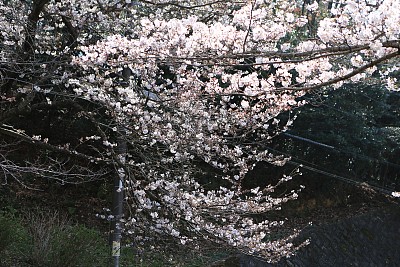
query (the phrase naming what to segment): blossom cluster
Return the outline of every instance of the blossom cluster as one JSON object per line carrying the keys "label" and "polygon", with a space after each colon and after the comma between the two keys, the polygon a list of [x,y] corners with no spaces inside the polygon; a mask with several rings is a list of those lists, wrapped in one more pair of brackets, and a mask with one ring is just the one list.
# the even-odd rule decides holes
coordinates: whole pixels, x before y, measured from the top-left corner
{"label": "blossom cluster", "polygon": [[[285,122],[279,121],[278,115],[305,104],[300,99],[307,91],[298,89],[332,83],[338,86],[347,79],[337,80],[348,75],[354,82],[377,70],[375,66],[356,71],[373,60],[384,57],[395,50],[388,41],[398,38],[398,28],[384,26],[399,18],[387,11],[387,5],[396,5],[395,1],[384,1],[375,8],[351,1],[332,8],[332,17],[320,19],[317,39],[301,41],[297,43],[284,43],[284,39],[294,31],[301,31],[305,19],[294,11],[295,4],[289,1],[267,4],[263,1],[249,1],[233,11],[230,16],[223,16],[213,21],[204,22],[195,14],[174,18],[158,16],[141,18],[136,26],[138,30],[134,35],[111,34],[94,44],[80,47],[82,54],[74,58],[74,63],[82,67],[86,75],[73,83],[76,93],[91,100],[98,101],[109,108],[132,136],[130,142],[149,151],[162,149],[155,164],[152,159],[131,160],[128,164],[146,174],[144,179],[126,180],[134,216],[128,224],[132,227],[178,238],[183,245],[197,240],[189,234],[197,233],[214,241],[224,242],[250,253],[257,253],[271,259],[278,253],[288,255],[295,249],[282,243],[266,242],[265,236],[281,222],[260,221],[256,223],[249,214],[258,214],[279,208],[282,203],[297,197],[297,193],[293,192],[282,198],[270,197],[275,187],[246,190],[240,183],[259,160],[283,165],[287,159],[269,153],[262,144],[292,124],[293,117]],[[227,182],[227,186],[207,190],[196,178],[195,160],[201,160],[222,173],[214,176]],[[141,213],[150,213],[150,225],[145,215],[139,220]],[[310,6],[309,11],[314,12],[318,7]],[[343,56],[350,58],[343,62]]]}
{"label": "blossom cluster", "polygon": [[[399,0],[342,0],[329,6],[327,1],[314,2],[306,6],[307,12],[316,15],[315,36],[309,32],[309,18],[299,12],[298,1],[290,0],[264,1],[260,0],[230,1],[197,0],[179,1],[129,1],[111,0],[59,1],[49,0],[37,20],[33,41],[27,42],[31,47],[19,54],[12,50],[13,46],[22,47],[30,38],[28,28],[20,25],[29,24],[28,10],[35,7],[20,1],[7,1],[19,4],[18,15],[13,14],[15,8],[12,4],[0,3],[0,25],[3,46],[8,48],[1,52],[1,60],[11,62],[13,58],[33,59],[40,58],[40,62],[17,64],[11,71],[21,76],[46,77],[51,73],[51,85],[32,84],[32,88],[45,95],[46,103],[51,106],[51,90],[63,88],[77,98],[99,105],[110,121],[108,131],[84,138],[82,142],[99,140],[103,147],[99,151],[110,151],[101,157],[112,157],[118,148],[115,135],[122,136],[128,144],[128,150],[123,161],[125,169],[118,168],[125,179],[125,193],[130,212],[125,224],[137,239],[153,236],[168,236],[186,245],[197,242],[200,237],[272,259],[291,254],[296,248],[288,242],[294,236],[271,242],[271,229],[281,226],[282,222],[258,218],[270,211],[279,209],[283,203],[297,198],[299,192],[293,191],[279,197],[275,193],[276,186],[289,180],[291,176],[282,177],[278,184],[247,189],[242,183],[258,162],[263,161],[278,165],[286,164],[288,158],[274,154],[266,148],[269,141],[290,126],[295,118],[293,110],[304,105],[303,96],[313,90],[368,78],[377,73],[387,80],[390,88],[397,88],[397,79],[391,75],[398,70],[400,18],[397,12],[400,7]],[[211,175],[215,183],[207,184],[205,176]],[[20,70],[19,65],[29,65],[29,71]],[[18,92],[29,93],[22,85]],[[25,56],[31,48],[34,55]],[[389,66],[379,66],[385,62]]]}

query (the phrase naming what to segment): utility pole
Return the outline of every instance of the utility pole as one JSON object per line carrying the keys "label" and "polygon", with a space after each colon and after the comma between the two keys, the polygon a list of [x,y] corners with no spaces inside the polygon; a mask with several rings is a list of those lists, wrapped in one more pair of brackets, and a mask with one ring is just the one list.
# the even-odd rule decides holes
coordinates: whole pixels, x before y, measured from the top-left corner
{"label": "utility pole", "polygon": [[117,140],[116,157],[117,155],[116,169],[117,173],[114,177],[113,197],[112,210],[113,219],[112,222],[112,231],[110,236],[111,242],[112,251],[113,267],[120,267],[121,244],[123,224],[122,222],[123,214],[124,187],[124,182],[126,173],[124,167],[126,159],[127,148],[127,144],[123,134],[124,132],[123,127],[119,127],[119,131],[120,135]]}

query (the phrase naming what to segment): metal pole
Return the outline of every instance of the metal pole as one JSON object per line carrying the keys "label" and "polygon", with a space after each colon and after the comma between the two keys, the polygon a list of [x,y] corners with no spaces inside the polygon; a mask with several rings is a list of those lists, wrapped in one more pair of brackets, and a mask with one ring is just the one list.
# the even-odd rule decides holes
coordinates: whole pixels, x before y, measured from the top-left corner
{"label": "metal pole", "polygon": [[[117,145],[118,145],[116,150],[118,159],[117,165],[117,175],[114,176],[113,201],[112,208],[113,219],[111,237],[112,254],[113,262],[113,267],[119,267],[120,265],[121,246],[122,232],[123,224],[121,220],[123,216],[124,185],[125,173],[124,169],[127,146],[126,142],[122,136],[120,136],[117,141]],[[123,131],[119,132],[122,133]]]}

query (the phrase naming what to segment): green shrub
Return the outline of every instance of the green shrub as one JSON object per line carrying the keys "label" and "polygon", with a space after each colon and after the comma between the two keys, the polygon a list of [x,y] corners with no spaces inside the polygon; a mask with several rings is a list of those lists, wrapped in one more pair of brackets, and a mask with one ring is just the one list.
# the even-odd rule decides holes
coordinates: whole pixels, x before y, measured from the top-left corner
{"label": "green shrub", "polygon": [[28,232],[23,226],[18,218],[12,215],[5,213],[0,214],[0,266],[24,266],[23,263],[24,256],[28,253],[30,244],[29,245],[30,240]]}
{"label": "green shrub", "polygon": [[68,226],[55,233],[54,237],[51,243],[52,245],[52,252],[50,256],[51,262],[51,266],[63,266],[67,267],[84,266],[106,266],[109,254],[110,254],[109,248],[106,241],[97,231],[89,229],[80,225]]}
{"label": "green shrub", "polygon": [[13,226],[12,221],[8,218],[2,215],[0,215],[0,254],[4,251],[12,244],[13,240],[13,235],[12,230],[13,232]]}
{"label": "green shrub", "polygon": [[[10,214],[4,214],[0,213],[0,266],[15,267],[74,267],[78,266],[91,267],[97,267],[108,266],[111,252],[106,239],[101,233],[95,230],[87,228],[82,225],[72,225],[66,218],[61,216],[56,212],[48,212],[37,210],[25,213],[22,219]],[[127,262],[126,266],[132,266]]]}
{"label": "green shrub", "polygon": [[[81,225],[73,225],[66,218],[61,216],[56,212],[48,212],[38,210],[24,214],[23,219],[11,214],[0,214],[0,267],[79,267],[98,267],[109,266],[111,262],[111,250],[105,237],[99,232]],[[196,252],[190,254],[186,253],[173,255],[159,251],[154,251],[149,248],[138,255],[136,249],[129,247],[122,247],[120,262],[122,267],[138,266],[139,267],[164,267],[171,266],[175,267],[179,266],[192,267],[207,266],[210,262],[220,258],[214,250],[210,255]]]}
{"label": "green shrub", "polygon": [[26,262],[36,267],[48,267],[61,266],[66,267],[85,266],[89,267],[94,266],[99,267],[107,265],[107,258],[109,251],[106,240],[97,231],[89,229],[80,225],[71,225],[65,218],[58,215],[58,213],[47,213],[41,211],[33,213],[30,213],[24,217],[32,239],[31,248],[26,258]]}

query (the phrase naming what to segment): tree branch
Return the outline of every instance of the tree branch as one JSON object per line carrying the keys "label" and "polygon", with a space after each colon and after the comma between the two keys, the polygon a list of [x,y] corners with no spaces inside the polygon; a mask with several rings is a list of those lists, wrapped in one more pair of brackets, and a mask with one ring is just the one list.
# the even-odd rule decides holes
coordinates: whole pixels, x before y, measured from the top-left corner
{"label": "tree branch", "polygon": [[3,124],[0,127],[0,134],[1,134],[15,138],[43,149],[55,152],[62,153],[62,154],[74,157],[78,159],[85,160],[93,163],[98,164],[112,165],[113,163],[111,160],[93,157],[73,150],[52,145],[39,140],[36,140],[24,133],[23,131],[15,129],[11,126]]}
{"label": "tree branch", "polygon": [[[168,6],[174,6],[183,9],[192,9],[209,6],[222,3],[226,3],[226,1],[222,1],[220,0],[202,4],[187,6],[189,5],[183,5],[178,2],[180,1],[173,1],[162,3],[158,3],[151,1],[145,0],[141,0],[138,2],[140,2],[153,5],[155,6],[159,6],[163,7]],[[245,1],[237,1],[233,3],[245,3]]]}
{"label": "tree branch", "polygon": [[400,55],[399,51],[397,51],[386,55],[371,62],[362,66],[343,76],[338,77],[322,83],[316,85],[305,87],[281,87],[276,89],[280,91],[289,90],[290,90],[301,91],[299,90],[311,91],[322,88],[323,87],[332,85],[351,78],[358,74],[359,74],[368,69],[390,59],[397,57],[399,57]]}

